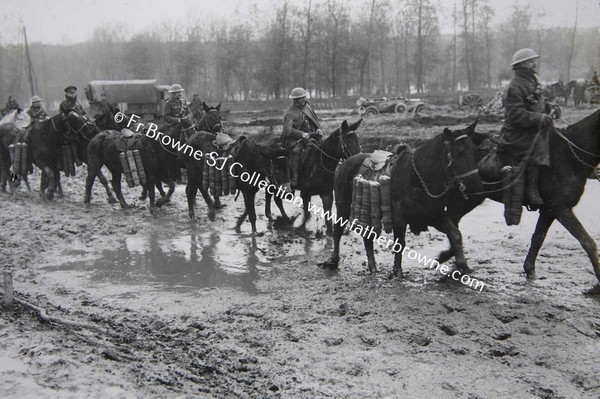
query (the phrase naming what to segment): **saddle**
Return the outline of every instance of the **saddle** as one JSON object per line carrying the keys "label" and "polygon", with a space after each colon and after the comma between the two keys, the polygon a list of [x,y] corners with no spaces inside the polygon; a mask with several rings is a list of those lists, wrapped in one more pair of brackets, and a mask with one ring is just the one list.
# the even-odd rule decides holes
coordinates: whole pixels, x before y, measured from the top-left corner
{"label": "saddle", "polygon": [[126,152],[130,150],[141,149],[142,145],[141,139],[143,135],[139,133],[135,133],[129,129],[122,129],[121,134],[118,138],[116,142],[116,148],[118,152]]}
{"label": "saddle", "polygon": [[239,143],[241,137],[236,140],[230,136],[224,133],[220,132],[216,134],[216,139],[212,142],[213,146],[217,149],[219,153],[225,153],[229,152],[232,147]]}
{"label": "saddle", "polygon": [[393,153],[387,151],[375,150],[369,157],[365,158],[358,173],[363,176],[367,180],[377,180],[381,175],[385,175],[389,176],[391,171],[391,167],[393,164],[392,159]]}

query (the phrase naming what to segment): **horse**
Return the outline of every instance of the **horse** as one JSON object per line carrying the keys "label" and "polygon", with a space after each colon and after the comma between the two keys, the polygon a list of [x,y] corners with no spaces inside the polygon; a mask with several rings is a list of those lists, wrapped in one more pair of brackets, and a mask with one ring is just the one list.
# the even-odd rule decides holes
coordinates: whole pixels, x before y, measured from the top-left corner
{"label": "horse", "polygon": [[[265,186],[265,192],[273,195],[275,190],[279,188],[280,196],[291,192],[288,176],[288,169],[287,152],[277,141],[273,140],[264,144],[257,144],[249,139],[241,138],[239,146],[235,149],[234,165],[229,172],[236,178],[237,187],[244,197],[245,209],[242,215],[238,218],[235,229],[239,234],[244,219],[248,216],[252,229],[253,234],[257,233],[256,224],[255,196],[262,183],[255,184],[262,181],[269,182],[269,186]],[[246,173],[250,176],[256,175],[252,183],[242,177]],[[281,197],[276,195],[276,202],[279,198],[278,205],[281,205]],[[287,218],[282,206],[280,206],[283,216]],[[271,219],[270,211],[266,216]]]}
{"label": "horse", "polygon": [[[345,119],[340,126],[323,141],[317,144],[311,141],[300,158],[298,168],[300,172],[298,178],[298,187],[291,187],[298,189],[303,202],[303,221],[300,228],[304,228],[310,217],[309,209],[309,202],[313,195],[319,195],[322,201],[324,212],[331,211],[333,203],[333,193],[334,173],[339,162],[361,152],[361,149],[356,132],[363,119],[359,120],[350,126]],[[326,234],[332,234],[332,220],[326,219]]]}
{"label": "horse", "polygon": [[565,98],[565,105],[566,103],[566,93],[564,84],[561,79],[558,82],[548,85],[543,88],[543,93],[545,98],[553,103],[557,97],[561,97]]}
{"label": "horse", "polygon": [[[10,191],[14,193],[15,188],[11,176],[10,170],[11,164],[11,159],[9,150],[9,146],[13,144],[20,130],[12,123],[7,123],[0,125],[0,188],[2,192],[6,192],[6,188],[7,182],[10,187]],[[28,189],[30,185],[27,183]]]}
{"label": "horse", "polygon": [[[85,152],[86,142],[81,140],[83,136],[88,139],[97,132],[92,125],[88,124],[84,119],[73,111],[66,115],[60,113],[46,121],[33,123],[27,135],[28,151],[28,157],[42,172],[40,187],[40,197],[51,200],[56,190],[62,195],[62,191],[60,181],[59,160],[62,153],[62,147],[65,143],[76,142],[81,160],[86,161]],[[98,174],[107,191],[110,200],[112,196],[107,181],[99,170]]]}
{"label": "horse", "polygon": [[[124,199],[121,188],[121,176],[123,172],[119,156],[120,152],[117,148],[117,141],[123,136],[119,131],[107,130],[98,134],[92,139],[87,147],[88,169],[84,199],[85,204],[90,205],[92,189],[95,179],[103,165],[109,169],[112,177],[111,182],[119,203],[123,209],[127,209],[128,205]],[[146,183],[143,187],[150,199],[150,212],[154,213],[157,206],[159,207],[168,202],[175,189],[175,185],[171,179],[168,168],[164,167],[169,163],[167,151],[158,140],[147,135],[150,131],[140,134],[140,153],[146,176]],[[166,195],[155,201],[155,186],[162,181],[166,183],[169,189]],[[150,130],[153,125],[148,126]],[[135,131],[140,130],[134,127]]]}
{"label": "horse", "polygon": [[[598,257],[597,245],[574,214],[572,209],[578,202],[583,192],[588,177],[600,160],[600,109],[576,123],[568,126],[563,134],[555,128],[550,138],[551,167],[542,169],[539,178],[539,191],[545,204],[539,208],[539,217],[523,267],[527,278],[533,281],[536,277],[535,262],[548,230],[554,221],[558,220],[579,242],[590,259],[596,278],[600,282],[600,261]],[[459,203],[451,203],[448,211],[453,221],[457,226],[463,216],[481,203],[485,196],[502,203],[502,188],[497,184],[489,186],[485,195],[478,195]],[[450,259],[455,253],[452,247],[437,255],[440,262]],[[588,295],[600,295],[600,283],[584,292]],[[482,149],[478,155],[482,157],[488,152]],[[478,139],[476,145],[482,142]]]}
{"label": "horse", "polygon": [[[442,133],[427,141],[413,150],[401,145],[391,160],[390,176],[394,240],[405,248],[405,239],[406,227],[410,226],[412,232],[417,235],[431,226],[446,234],[450,240],[453,248],[457,254],[457,266],[464,271],[468,270],[463,251],[462,236],[456,224],[453,223],[446,209],[452,193],[458,193],[465,198],[471,193],[482,191],[482,183],[478,174],[474,143],[469,139],[475,131],[476,122],[464,129],[453,131],[447,128]],[[358,154],[351,157],[339,167],[334,185],[337,213],[334,234],[334,247],[332,256],[323,265],[332,268],[337,268],[339,261],[340,239],[350,214],[353,181],[364,161],[371,154]],[[374,273],[377,269],[374,253],[372,233],[362,238],[366,249],[369,271]],[[402,252],[395,250],[395,256],[392,276],[401,277]]]}

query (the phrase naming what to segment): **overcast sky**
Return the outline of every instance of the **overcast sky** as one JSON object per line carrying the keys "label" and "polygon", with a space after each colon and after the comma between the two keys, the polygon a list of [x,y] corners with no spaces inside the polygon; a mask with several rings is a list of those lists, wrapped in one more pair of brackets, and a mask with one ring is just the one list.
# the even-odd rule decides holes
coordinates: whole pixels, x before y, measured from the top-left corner
{"label": "overcast sky", "polygon": [[[259,10],[266,14],[270,13],[281,0],[256,0],[252,1],[232,0],[99,0],[0,0],[0,43],[15,42],[19,41],[19,27],[23,24],[27,27],[28,41],[55,44],[70,44],[85,41],[90,37],[95,27],[99,25],[117,23],[126,24],[130,34],[141,32],[164,21],[183,23],[187,21],[202,21],[217,17],[230,18],[243,18],[250,3],[256,3]],[[527,5],[538,15],[544,15],[540,20],[541,26],[572,26],[574,22],[576,0],[490,0],[490,4],[496,13],[494,24],[503,23],[510,15],[515,4]],[[600,36],[600,0],[579,0],[579,27],[598,27]],[[450,13],[454,0],[440,0],[441,7],[439,11],[442,33],[450,33],[451,25]],[[356,13],[368,0],[345,0]],[[325,0],[312,0],[314,4]],[[303,3],[299,0],[293,4],[299,5]]]}

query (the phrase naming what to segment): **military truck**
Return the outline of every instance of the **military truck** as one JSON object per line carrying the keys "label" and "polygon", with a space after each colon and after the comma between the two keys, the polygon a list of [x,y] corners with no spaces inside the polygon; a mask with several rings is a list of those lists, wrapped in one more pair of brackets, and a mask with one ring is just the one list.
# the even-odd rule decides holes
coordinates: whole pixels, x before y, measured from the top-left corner
{"label": "military truck", "polygon": [[102,99],[102,94],[105,94],[108,101],[124,113],[138,115],[143,119],[157,119],[162,117],[165,102],[170,85],[158,85],[156,79],[148,79],[146,80],[98,80],[90,81],[84,89],[86,97],[90,105],[90,114],[95,115],[100,113],[99,104]]}

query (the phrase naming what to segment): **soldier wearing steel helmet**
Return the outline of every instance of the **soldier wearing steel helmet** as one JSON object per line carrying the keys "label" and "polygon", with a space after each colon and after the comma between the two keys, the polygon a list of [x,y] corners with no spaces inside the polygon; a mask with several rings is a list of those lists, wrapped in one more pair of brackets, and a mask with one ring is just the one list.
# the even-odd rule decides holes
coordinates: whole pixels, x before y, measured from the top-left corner
{"label": "soldier wearing steel helmet", "polygon": [[301,139],[304,143],[308,138],[314,138],[319,141],[322,139],[321,123],[319,119],[309,103],[306,99],[307,95],[306,90],[300,87],[292,89],[289,99],[293,99],[293,103],[287,110],[283,118],[283,130],[281,138],[283,146],[290,152],[291,183],[293,187],[297,187],[298,183],[298,164],[303,146],[298,144]]}
{"label": "soldier wearing steel helmet", "polygon": [[46,110],[42,106],[42,99],[38,96],[33,96],[30,100],[30,106],[26,111],[32,121],[42,122],[49,119],[49,115]]}
{"label": "soldier wearing steel helmet", "polygon": [[501,131],[501,139],[504,149],[519,163],[528,153],[532,153],[527,166],[527,188],[526,193],[529,204],[538,206],[544,203],[538,191],[538,180],[540,168],[550,166],[550,153],[548,127],[553,125],[553,119],[545,113],[547,109],[538,77],[536,73],[538,54],[531,49],[520,49],[513,55],[511,65],[515,76],[511,81],[504,97],[505,115],[505,121]]}
{"label": "soldier wearing steel helmet", "polygon": [[188,105],[183,96],[184,89],[178,84],[173,84],[169,91],[171,94],[171,99],[166,103],[164,111],[164,121],[173,125],[178,124],[186,128],[190,127],[192,124],[190,121],[192,116]]}

